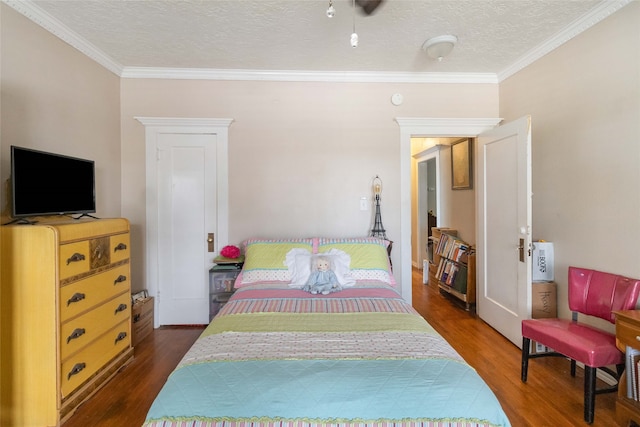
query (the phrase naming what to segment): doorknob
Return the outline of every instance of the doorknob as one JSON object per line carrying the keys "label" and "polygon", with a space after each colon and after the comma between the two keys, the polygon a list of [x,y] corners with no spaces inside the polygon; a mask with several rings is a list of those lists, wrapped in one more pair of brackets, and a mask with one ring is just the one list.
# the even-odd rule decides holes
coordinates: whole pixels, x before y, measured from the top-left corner
{"label": "doorknob", "polygon": [[208,245],[208,252],[214,252],[214,233],[208,233],[207,241]]}

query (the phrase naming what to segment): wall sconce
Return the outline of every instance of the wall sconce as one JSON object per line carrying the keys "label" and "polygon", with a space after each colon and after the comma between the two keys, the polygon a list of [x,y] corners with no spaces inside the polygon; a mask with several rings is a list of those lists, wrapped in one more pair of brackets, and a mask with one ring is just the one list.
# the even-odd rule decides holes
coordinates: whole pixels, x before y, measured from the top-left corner
{"label": "wall sconce", "polygon": [[382,182],[377,174],[373,181],[372,186],[373,191],[375,199],[375,210],[374,225],[369,235],[371,237],[375,237],[382,238],[388,240],[386,236],[386,231],[383,226],[381,218],[380,206],[380,202],[382,189]]}

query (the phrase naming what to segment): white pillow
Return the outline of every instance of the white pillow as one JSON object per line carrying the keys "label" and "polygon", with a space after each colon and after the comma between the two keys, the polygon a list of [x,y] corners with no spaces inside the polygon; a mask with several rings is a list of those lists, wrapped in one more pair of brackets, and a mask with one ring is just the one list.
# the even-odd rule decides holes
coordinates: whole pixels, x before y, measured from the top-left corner
{"label": "white pillow", "polygon": [[306,249],[302,248],[293,248],[286,254],[284,263],[287,267],[291,278],[290,287],[301,288],[306,284],[311,272],[311,261],[312,253]]}
{"label": "white pillow", "polygon": [[349,287],[355,285],[356,281],[353,277],[350,270],[350,257],[346,252],[336,249],[332,249],[321,254],[313,255],[306,249],[298,248],[293,248],[286,255],[284,263],[288,268],[291,278],[290,287],[301,288],[305,285],[311,273],[311,267],[314,263],[316,257],[322,256],[328,258],[331,263],[331,268],[334,272],[340,285],[344,287]]}

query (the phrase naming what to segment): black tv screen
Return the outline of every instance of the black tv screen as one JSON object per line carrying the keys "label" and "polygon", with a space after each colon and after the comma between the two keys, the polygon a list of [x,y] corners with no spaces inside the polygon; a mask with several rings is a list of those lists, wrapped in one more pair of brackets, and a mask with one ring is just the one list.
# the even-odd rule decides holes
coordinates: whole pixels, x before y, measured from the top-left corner
{"label": "black tv screen", "polygon": [[25,217],[29,216],[83,213],[96,213],[95,192],[95,166],[94,161],[82,159],[30,149],[12,146],[11,153],[12,217]]}

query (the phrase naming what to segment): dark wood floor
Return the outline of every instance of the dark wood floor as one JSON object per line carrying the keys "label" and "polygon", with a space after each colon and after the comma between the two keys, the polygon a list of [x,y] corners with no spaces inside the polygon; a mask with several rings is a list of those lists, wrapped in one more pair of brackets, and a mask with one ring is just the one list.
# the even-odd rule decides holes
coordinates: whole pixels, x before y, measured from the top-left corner
{"label": "dark wood floor", "polygon": [[[413,276],[413,305],[454,347],[479,373],[496,394],[514,427],[527,426],[587,426],[583,421],[583,372],[579,369],[576,377],[572,378],[569,373],[569,361],[557,358],[536,359],[530,362],[529,376],[527,384],[520,382],[520,350],[477,317],[474,313],[466,312],[459,303],[447,296],[441,295],[433,285],[422,285],[422,273],[416,270]],[[183,328],[164,328],[156,330],[135,348],[135,360],[89,400],[65,423],[63,427],[115,427],[140,427],[148,409],[169,374],[202,331],[200,327]],[[597,395],[594,426],[615,426],[615,394]]]}
{"label": "dark wood floor", "polygon": [[202,332],[203,327],[186,327],[182,328],[163,328],[154,330],[152,334],[143,340],[134,350],[134,360],[120,372],[103,388],[84,404],[64,423],[64,427],[140,427],[143,423],[147,412],[152,402],[164,384],[167,377]]}

